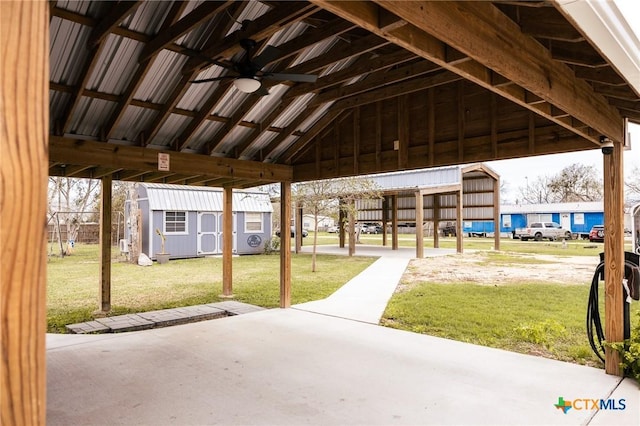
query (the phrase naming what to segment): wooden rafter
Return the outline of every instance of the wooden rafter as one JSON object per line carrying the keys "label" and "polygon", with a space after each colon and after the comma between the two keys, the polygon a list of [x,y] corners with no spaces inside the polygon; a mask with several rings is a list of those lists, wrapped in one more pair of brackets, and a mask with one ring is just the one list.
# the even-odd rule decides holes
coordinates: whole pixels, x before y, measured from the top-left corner
{"label": "wooden rafter", "polygon": [[[527,104],[521,96],[524,91],[513,91],[511,86],[492,86],[488,70],[494,70],[519,86],[523,87],[593,127],[598,132],[619,141],[623,137],[622,120],[618,112],[608,104],[604,97],[597,95],[585,82],[577,81],[568,67],[553,60],[548,51],[535,40],[521,32],[517,25],[490,3],[482,2],[397,2],[377,1],[373,3],[360,1],[346,2],[333,2],[322,0],[311,0],[316,4],[375,33],[488,89],[563,126],[594,143],[599,143],[599,135],[594,132],[580,130],[532,105]],[[379,6],[411,23],[388,32],[379,29]],[[445,56],[446,44],[453,47],[474,59],[460,64],[447,63]],[[493,46],[489,50],[483,46]],[[464,26],[455,23],[465,22]]]}
{"label": "wooden rafter", "polygon": [[[114,130],[122,118],[126,109],[131,102],[135,93],[153,65],[155,58],[155,54],[151,54],[141,61],[125,92],[121,95],[117,105],[103,129],[104,140],[108,140],[112,135]],[[186,6],[186,2],[175,2],[167,16],[162,27],[163,29],[171,25],[180,15]]]}
{"label": "wooden rafter", "polygon": [[310,15],[318,9],[306,3],[296,3],[291,4],[286,8],[274,8],[250,23],[244,28],[234,32],[215,44],[203,50],[200,56],[187,61],[182,70],[183,74],[190,73],[203,67],[210,64],[207,60],[203,60],[202,57],[214,59],[229,58],[240,50],[240,40],[244,38],[251,38],[257,41],[262,41],[274,34],[286,24]]}

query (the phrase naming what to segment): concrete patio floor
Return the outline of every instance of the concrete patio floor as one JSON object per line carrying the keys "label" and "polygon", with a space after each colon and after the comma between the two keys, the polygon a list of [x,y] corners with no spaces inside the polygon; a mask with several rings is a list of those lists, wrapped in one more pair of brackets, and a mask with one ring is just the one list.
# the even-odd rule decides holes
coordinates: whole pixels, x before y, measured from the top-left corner
{"label": "concrete patio floor", "polygon": [[[203,322],[128,333],[101,335],[47,335],[48,379],[48,423],[52,425],[207,425],[212,424],[235,425],[332,425],[513,424],[640,425],[640,391],[634,381],[606,375],[603,370],[382,327],[376,324],[414,250],[358,245],[358,255],[383,256],[327,299],[294,306],[291,310],[274,309]],[[578,399],[614,399],[618,408],[624,398],[625,410],[590,410],[570,409],[566,414],[554,406],[562,396],[566,402]],[[319,246],[324,253],[344,254],[344,248]],[[449,254],[452,250],[427,250],[426,256]]]}
{"label": "concrete patio floor", "polygon": [[[137,332],[106,335],[48,335],[48,424],[53,425],[147,425],[243,424],[287,425],[310,424],[324,425],[467,424],[640,424],[640,393],[635,382],[606,375],[602,370],[391,329],[371,324],[292,309],[275,309],[209,321]],[[627,408],[622,411],[569,410],[566,414],[554,407],[560,396],[566,400],[624,398]]]}

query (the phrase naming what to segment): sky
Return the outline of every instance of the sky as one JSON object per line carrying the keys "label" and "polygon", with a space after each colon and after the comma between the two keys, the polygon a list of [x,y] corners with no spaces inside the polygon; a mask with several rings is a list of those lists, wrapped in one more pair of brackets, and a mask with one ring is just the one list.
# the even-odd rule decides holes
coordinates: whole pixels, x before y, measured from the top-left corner
{"label": "sky", "polygon": [[[597,148],[593,150],[572,153],[541,156],[509,160],[492,161],[485,163],[499,174],[504,185],[504,191],[502,195],[502,204],[515,203],[520,194],[519,188],[525,188],[527,181],[534,182],[539,176],[552,176],[560,172],[563,168],[575,163],[594,166],[601,177],[603,172],[603,160],[601,151]],[[625,178],[629,178],[635,166],[640,170],[640,126],[629,122],[629,130],[631,142],[631,150],[625,150],[623,154]],[[630,25],[640,39],[640,0],[617,0],[616,2]]]}

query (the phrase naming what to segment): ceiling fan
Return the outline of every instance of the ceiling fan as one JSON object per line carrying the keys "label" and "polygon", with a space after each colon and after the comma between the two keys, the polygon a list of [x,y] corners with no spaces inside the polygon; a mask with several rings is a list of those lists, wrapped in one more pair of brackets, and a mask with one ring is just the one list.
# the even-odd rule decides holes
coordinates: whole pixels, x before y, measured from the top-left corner
{"label": "ceiling fan", "polygon": [[233,79],[233,84],[241,91],[245,93],[254,93],[261,96],[268,95],[268,91],[262,84],[262,80],[270,80],[300,82],[316,82],[318,76],[309,74],[279,73],[274,73],[262,70],[266,65],[276,59],[280,54],[280,50],[272,46],[268,46],[258,55],[252,58],[252,55],[257,45],[256,41],[249,39],[242,39],[239,44],[246,52],[242,60],[229,64],[224,62],[212,61],[217,65],[229,69],[232,73],[223,76],[191,81],[191,83],[204,83],[229,79]]}

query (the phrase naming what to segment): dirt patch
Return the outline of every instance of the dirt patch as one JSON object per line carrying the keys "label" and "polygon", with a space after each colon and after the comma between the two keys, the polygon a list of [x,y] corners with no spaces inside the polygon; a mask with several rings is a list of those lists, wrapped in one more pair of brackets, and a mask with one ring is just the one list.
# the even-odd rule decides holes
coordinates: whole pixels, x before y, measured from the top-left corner
{"label": "dirt patch", "polygon": [[397,291],[406,291],[414,285],[421,282],[452,283],[472,283],[480,285],[506,285],[522,283],[548,283],[572,285],[590,283],[599,260],[589,256],[557,256],[513,253],[474,252],[461,254],[412,260]]}

